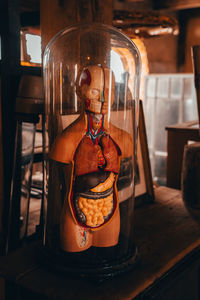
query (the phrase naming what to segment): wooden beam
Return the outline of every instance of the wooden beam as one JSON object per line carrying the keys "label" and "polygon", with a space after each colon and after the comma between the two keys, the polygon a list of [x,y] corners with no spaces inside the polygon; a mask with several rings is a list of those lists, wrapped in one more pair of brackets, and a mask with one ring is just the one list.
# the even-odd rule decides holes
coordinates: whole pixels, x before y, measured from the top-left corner
{"label": "wooden beam", "polygon": [[1,72],[1,88],[2,128],[3,161],[3,186],[4,190],[3,217],[4,222],[3,226],[4,236],[7,236],[8,223],[7,223],[9,212],[10,202],[10,196],[12,173],[14,160],[13,159],[14,155],[15,139],[15,101],[17,93],[20,65],[20,32],[19,9],[19,0],[2,0],[0,6],[0,23],[2,51]]}
{"label": "wooden beam", "polygon": [[112,21],[113,5],[112,0],[76,0],[72,1],[62,0],[42,0],[40,6],[40,22],[41,26],[42,46],[42,50],[43,54],[46,46],[53,36],[66,27],[78,23],[83,23],[98,22],[111,25]]}
{"label": "wooden beam", "polygon": [[32,12],[24,12],[20,14],[20,19],[21,27],[35,26],[39,26],[40,24],[40,13],[39,11],[36,11]]}
{"label": "wooden beam", "polygon": [[163,9],[172,10],[178,10],[194,8],[200,7],[200,1],[198,0],[166,0],[160,1],[154,0],[154,6],[153,4],[154,9],[158,9],[159,10]]}

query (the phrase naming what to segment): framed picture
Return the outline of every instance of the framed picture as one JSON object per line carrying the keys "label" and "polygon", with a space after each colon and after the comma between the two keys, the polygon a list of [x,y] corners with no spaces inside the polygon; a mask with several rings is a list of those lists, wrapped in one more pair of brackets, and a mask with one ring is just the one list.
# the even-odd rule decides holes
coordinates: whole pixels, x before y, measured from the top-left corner
{"label": "framed picture", "polygon": [[154,199],[154,193],[152,177],[150,161],[149,156],[148,146],[147,139],[145,123],[143,108],[142,102],[140,99],[139,110],[139,130],[138,135],[137,156],[136,180],[135,193],[135,207],[139,206],[144,203],[148,203],[153,201]]}

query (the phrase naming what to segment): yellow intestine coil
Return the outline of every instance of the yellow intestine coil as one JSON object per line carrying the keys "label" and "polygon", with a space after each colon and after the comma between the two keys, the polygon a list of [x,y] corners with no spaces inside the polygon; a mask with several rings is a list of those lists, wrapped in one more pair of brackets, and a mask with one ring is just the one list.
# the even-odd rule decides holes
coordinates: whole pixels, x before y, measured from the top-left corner
{"label": "yellow intestine coil", "polygon": [[111,212],[113,208],[113,193],[108,196],[108,197],[100,199],[95,200],[91,199],[87,199],[82,197],[80,197],[78,201],[79,207],[86,217],[86,225],[92,227],[96,227],[104,223],[104,217],[107,217]]}

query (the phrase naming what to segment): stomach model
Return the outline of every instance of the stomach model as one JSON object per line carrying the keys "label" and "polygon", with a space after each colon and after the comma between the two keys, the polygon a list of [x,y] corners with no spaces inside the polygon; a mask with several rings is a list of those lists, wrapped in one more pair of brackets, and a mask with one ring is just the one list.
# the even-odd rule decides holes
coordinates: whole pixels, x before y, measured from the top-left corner
{"label": "stomach model", "polygon": [[87,132],[80,142],[75,152],[74,159],[74,173],[71,191],[69,198],[69,203],[73,217],[78,225],[79,225],[92,230],[97,230],[110,221],[115,212],[118,204],[116,184],[120,165],[120,152],[119,148],[110,136],[103,131],[94,136]]}

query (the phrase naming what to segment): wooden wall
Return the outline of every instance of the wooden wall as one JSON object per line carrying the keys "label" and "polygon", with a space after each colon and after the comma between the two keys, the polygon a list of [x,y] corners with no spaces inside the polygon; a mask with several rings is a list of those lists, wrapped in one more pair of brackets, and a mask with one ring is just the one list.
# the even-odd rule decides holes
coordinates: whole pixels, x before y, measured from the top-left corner
{"label": "wooden wall", "polygon": [[193,72],[193,69],[191,55],[191,46],[196,45],[200,45],[200,9],[195,9],[197,10],[192,10],[188,11],[187,18],[186,26],[185,31],[185,43],[184,47],[185,51],[185,59],[183,69],[184,72]]}
{"label": "wooden wall", "polygon": [[178,63],[177,65],[178,59],[177,60],[178,42],[178,36],[168,35],[166,36],[156,37],[145,39],[144,38],[144,43],[146,47],[149,64],[149,73],[176,73],[178,69]]}
{"label": "wooden wall", "polygon": [[106,24],[112,24],[113,14],[113,0],[75,0],[71,1],[57,0],[44,0],[40,2],[40,21],[42,41],[42,51],[43,53],[46,46],[53,36],[66,27],[74,24],[83,22],[87,23],[92,22],[100,22]]}

